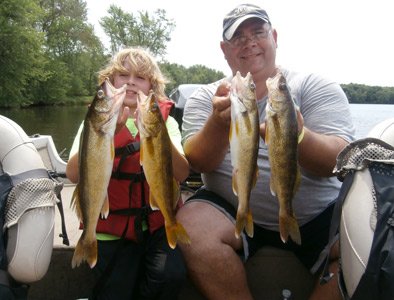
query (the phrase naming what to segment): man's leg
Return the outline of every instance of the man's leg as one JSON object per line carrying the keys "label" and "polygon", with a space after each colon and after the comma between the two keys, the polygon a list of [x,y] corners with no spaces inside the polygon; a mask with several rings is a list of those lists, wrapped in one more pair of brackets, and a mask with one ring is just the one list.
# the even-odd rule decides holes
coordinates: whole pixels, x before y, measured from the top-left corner
{"label": "man's leg", "polygon": [[227,216],[209,203],[199,202],[190,202],[181,207],[176,217],[182,224],[189,235],[192,245],[178,244],[184,257],[186,265],[189,275],[199,290],[209,299],[216,299],[220,300],[227,299],[240,299],[247,300],[252,298],[247,282],[246,273],[243,263],[235,251],[242,248],[242,239],[235,237],[234,225]]}

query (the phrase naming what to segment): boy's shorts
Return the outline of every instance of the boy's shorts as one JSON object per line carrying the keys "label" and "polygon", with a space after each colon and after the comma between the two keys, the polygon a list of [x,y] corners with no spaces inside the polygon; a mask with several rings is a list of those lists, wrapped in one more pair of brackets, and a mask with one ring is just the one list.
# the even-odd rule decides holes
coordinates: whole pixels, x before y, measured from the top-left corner
{"label": "boy's shorts", "polygon": [[[322,269],[326,252],[322,252],[328,243],[328,240],[331,218],[335,204],[334,201],[326,210],[309,222],[300,227],[302,244],[298,245],[289,238],[287,243],[282,242],[279,232],[265,229],[255,224],[254,225],[254,236],[252,239],[243,232],[240,237],[243,239],[243,249],[237,253],[245,261],[256,253],[258,249],[263,246],[268,245],[279,248],[292,251],[312,274],[315,274]],[[185,205],[189,202],[198,201],[209,203],[221,211],[235,224],[236,212],[235,208],[221,197],[214,193],[206,190],[202,188],[196,192],[193,196],[186,200]]]}

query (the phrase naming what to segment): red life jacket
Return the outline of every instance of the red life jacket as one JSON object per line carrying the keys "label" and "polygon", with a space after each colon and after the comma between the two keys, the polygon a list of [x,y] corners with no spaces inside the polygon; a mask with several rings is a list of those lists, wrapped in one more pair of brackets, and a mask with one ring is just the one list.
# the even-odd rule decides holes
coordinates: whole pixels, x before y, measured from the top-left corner
{"label": "red life jacket", "polygon": [[[125,238],[136,241],[140,239],[140,235],[142,232],[142,222],[147,221],[148,226],[151,233],[164,225],[164,217],[160,211],[151,211],[149,201],[149,186],[146,181],[140,162],[140,157],[139,146],[140,136],[138,132],[134,140],[134,138],[126,126],[115,136],[115,154],[112,177],[109,184],[108,192],[110,212],[107,219],[99,219],[96,230],[98,232],[112,234],[120,237],[128,225]],[[160,100],[159,103],[162,114],[165,121],[167,120],[173,102],[165,100]],[[182,201],[178,201],[178,206],[182,205]]]}

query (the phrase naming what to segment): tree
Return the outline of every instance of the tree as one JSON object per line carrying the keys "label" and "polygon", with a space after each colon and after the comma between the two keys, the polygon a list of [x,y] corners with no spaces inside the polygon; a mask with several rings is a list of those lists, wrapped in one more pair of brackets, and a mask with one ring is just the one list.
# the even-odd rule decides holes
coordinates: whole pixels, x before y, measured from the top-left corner
{"label": "tree", "polygon": [[139,17],[134,16],[131,12],[129,13],[125,12],[120,8],[112,4],[108,10],[110,17],[104,17],[100,23],[104,31],[110,37],[111,51],[114,54],[124,47],[131,46],[143,47],[147,49],[157,56],[162,58],[166,53],[166,45],[171,39],[170,34],[175,27],[175,21],[167,19],[165,10],[160,9],[156,10],[151,16],[148,12],[138,11]]}
{"label": "tree", "polygon": [[38,82],[44,80],[49,76],[49,72],[44,68],[48,63],[43,51],[42,46],[44,39],[44,35],[36,30],[39,21],[44,11],[37,5],[37,1],[31,0],[20,0],[16,1],[0,1],[0,64],[1,68],[0,77],[0,105],[5,106],[28,105],[33,102],[31,91]]}
{"label": "tree", "polygon": [[216,81],[225,77],[224,73],[219,71],[214,70],[201,65],[195,65],[188,68],[178,64],[172,64],[167,62],[163,62],[159,64],[161,70],[170,82],[166,86],[166,94],[169,95],[172,90],[181,84],[186,84],[190,83],[197,84],[205,84],[210,83]]}
{"label": "tree", "polygon": [[[94,33],[93,26],[87,23],[87,15],[86,2],[81,0],[41,0],[40,4],[45,11],[45,14],[42,20],[41,29],[45,34],[46,40],[46,51],[52,60],[52,64],[59,64],[60,70],[67,71],[67,76],[59,77],[58,74],[54,74],[50,81],[43,82],[42,85],[52,84],[56,84],[63,87],[63,91],[59,87],[50,90],[58,92],[57,97],[61,98],[65,96],[73,96],[90,95],[96,86],[97,80],[95,74],[97,70],[103,63],[106,58],[103,53],[104,49],[103,45]],[[48,98],[53,98],[53,94]],[[65,69],[61,66],[64,65]]]}

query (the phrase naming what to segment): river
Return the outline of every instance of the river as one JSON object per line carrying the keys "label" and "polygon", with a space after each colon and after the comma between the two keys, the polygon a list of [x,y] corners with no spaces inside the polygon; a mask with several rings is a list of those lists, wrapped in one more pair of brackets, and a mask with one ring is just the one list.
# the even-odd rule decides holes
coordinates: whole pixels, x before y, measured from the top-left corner
{"label": "river", "polygon": [[[5,116],[11,119],[20,125],[29,136],[34,134],[51,135],[58,151],[62,159],[67,161],[69,152],[76,133],[81,123],[85,116],[87,109],[87,105],[82,106],[66,106],[56,107],[50,106],[38,107],[34,107],[23,109],[0,109],[0,114]],[[352,119],[356,127],[356,138],[363,138],[375,125],[389,118],[394,118],[394,105],[358,104],[351,104]]]}

